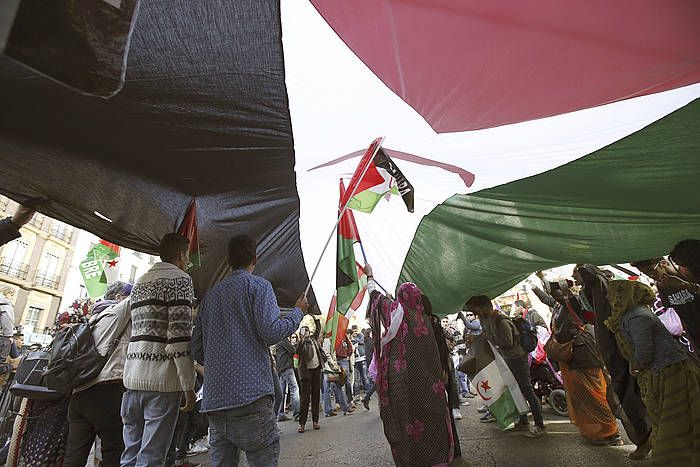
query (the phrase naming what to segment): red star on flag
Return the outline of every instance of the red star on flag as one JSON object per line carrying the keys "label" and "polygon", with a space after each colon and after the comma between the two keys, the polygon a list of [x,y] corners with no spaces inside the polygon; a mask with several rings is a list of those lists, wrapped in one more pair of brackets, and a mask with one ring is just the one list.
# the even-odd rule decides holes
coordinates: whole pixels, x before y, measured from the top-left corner
{"label": "red star on flag", "polygon": [[118,260],[116,259],[112,259],[112,260],[107,262],[108,266],[111,268],[112,268],[116,267]]}
{"label": "red star on flag", "polygon": [[488,383],[488,380],[486,380],[481,383],[482,390],[483,389],[485,391],[489,391],[491,388]]}

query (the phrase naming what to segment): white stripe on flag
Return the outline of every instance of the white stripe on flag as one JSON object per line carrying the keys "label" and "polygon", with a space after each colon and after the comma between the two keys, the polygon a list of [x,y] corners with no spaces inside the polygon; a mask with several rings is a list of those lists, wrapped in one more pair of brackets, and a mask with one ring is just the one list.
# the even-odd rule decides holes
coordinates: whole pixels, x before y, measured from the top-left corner
{"label": "white stripe on flag", "polygon": [[490,342],[489,343],[494,355],[494,359],[504,383],[508,388],[519,412],[522,414],[529,412],[529,407],[520,389],[518,384],[508,366],[496,347]]}

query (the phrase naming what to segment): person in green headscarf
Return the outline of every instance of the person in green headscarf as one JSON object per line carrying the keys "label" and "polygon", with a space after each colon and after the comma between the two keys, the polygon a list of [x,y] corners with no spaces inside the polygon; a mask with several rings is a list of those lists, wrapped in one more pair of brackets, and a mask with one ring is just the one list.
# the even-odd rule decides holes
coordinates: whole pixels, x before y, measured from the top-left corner
{"label": "person in green headscarf", "polygon": [[634,281],[610,281],[608,295],[612,311],[611,316],[604,323],[614,333],[622,354],[630,363],[630,372],[637,377],[642,397],[652,424],[652,459],[656,465],[673,466],[700,466],[700,369],[688,359],[688,355],[671,335],[660,320],[648,307],[655,301],[655,293],[647,285]]}

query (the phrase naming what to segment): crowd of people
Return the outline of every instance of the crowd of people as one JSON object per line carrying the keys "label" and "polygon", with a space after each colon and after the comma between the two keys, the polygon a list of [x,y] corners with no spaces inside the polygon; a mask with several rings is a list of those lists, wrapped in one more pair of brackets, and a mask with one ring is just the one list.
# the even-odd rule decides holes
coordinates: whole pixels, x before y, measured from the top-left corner
{"label": "crowd of people", "polygon": [[[533,292],[541,302],[550,307],[552,319],[549,327],[540,315],[527,310],[523,302],[515,303],[515,316],[526,318],[534,328],[544,328],[545,341],[543,347],[549,359],[558,367],[566,393],[569,417],[586,441],[599,446],[617,446],[625,443],[619,433],[617,419],[621,421],[629,438],[638,448],[629,455],[633,461],[651,457],[656,465],[700,465],[700,411],[697,396],[700,392],[700,364],[696,344],[700,321],[700,240],[686,240],[676,245],[669,255],[631,263],[648,278],[644,281],[637,277],[628,280],[616,279],[613,273],[589,264],[576,265],[571,279],[547,280],[542,272],[537,272],[541,285],[528,281]],[[547,433],[541,414],[541,401],[533,394],[530,370],[534,352],[529,357],[522,347],[517,325],[485,296],[474,296],[465,305],[480,318],[484,336],[495,346],[504,358],[531,410],[535,426],[528,429],[527,436],[535,438]],[[513,428],[520,429],[528,423],[525,416]],[[493,420],[488,411],[481,421]]]}
{"label": "crowd of people", "polygon": [[[429,298],[413,283],[400,284],[395,297],[380,291],[367,264],[369,300],[366,330],[354,326],[338,334],[323,331],[320,320],[308,314],[309,302],[302,294],[291,311],[281,312],[270,282],[253,274],[257,260],[257,242],[247,235],[233,237],[228,244],[229,274],[206,293],[201,303],[195,300],[192,280],[187,273],[189,241],[175,233],[164,235],[159,248],[161,260],[133,284],[112,283],[102,301],[59,319],[58,330],[82,322],[89,323],[96,349],[105,359],[96,377],[57,400],[22,399],[12,434],[4,449],[8,465],[84,466],[93,451],[103,466],[189,465],[185,457],[192,447],[207,444],[213,466],[237,465],[243,451],[250,466],[278,465],[280,449],[278,422],[295,421],[301,435],[311,417],[313,431],[321,429],[321,417],[350,416],[360,403],[369,411],[374,394],[395,465],[458,465],[463,460],[456,422],[462,418],[460,407],[476,399],[465,364],[482,342],[488,342],[501,355],[528,405],[534,424],[524,412],[510,428],[524,431],[526,438],[540,438],[547,434],[540,396],[533,386],[531,368],[543,358],[552,372],[558,374],[566,391],[568,415],[583,437],[595,446],[623,445],[618,419],[637,448],[629,457],[667,465],[700,465],[700,364],[696,344],[700,335],[700,240],[681,241],[668,256],[630,263],[649,279],[620,280],[608,271],[587,263],[576,266],[570,279],[549,280],[538,271],[539,283],[529,281],[531,290],[552,311],[549,323],[523,300],[515,301],[509,316],[484,295],[471,296],[457,317],[461,324],[437,317]],[[22,336],[15,333],[11,303],[3,296],[0,302],[0,376],[5,380],[17,366]],[[2,221],[0,238],[8,242],[31,216],[31,210],[23,210],[17,219]],[[481,422],[495,420],[487,405],[481,404]],[[522,335],[532,332],[538,345],[528,349]]]}

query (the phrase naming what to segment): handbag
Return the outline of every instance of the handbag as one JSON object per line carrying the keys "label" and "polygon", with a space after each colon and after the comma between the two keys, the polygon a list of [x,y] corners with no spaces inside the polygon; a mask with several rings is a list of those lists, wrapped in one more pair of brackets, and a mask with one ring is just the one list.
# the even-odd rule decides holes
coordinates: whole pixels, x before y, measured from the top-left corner
{"label": "handbag", "polygon": [[44,372],[49,362],[50,354],[47,350],[37,350],[29,353],[22,358],[16,371],[14,381],[10,387],[11,394],[18,397],[36,400],[57,400],[63,398],[66,393],[62,391],[48,388],[44,376]]}
{"label": "handbag", "polygon": [[580,320],[576,314],[571,308],[570,302],[566,302],[567,309],[574,319],[578,327],[578,332],[570,341],[563,343],[558,342],[555,337],[554,321],[552,321],[552,325],[553,329],[550,337],[544,345],[544,350],[549,358],[558,362],[569,363],[573,358],[573,352],[574,342],[579,335],[583,332],[583,326]]}
{"label": "handbag", "polygon": [[673,308],[667,308],[664,312],[659,315],[657,315],[661,321],[670,333],[674,336],[679,336],[683,334],[684,330],[683,325],[680,318],[676,312]]}
{"label": "handbag", "polygon": [[346,382],[347,378],[347,374],[345,370],[346,369],[341,368],[339,373],[328,373],[328,374],[327,378],[329,382],[333,382],[340,386],[344,386]]}

